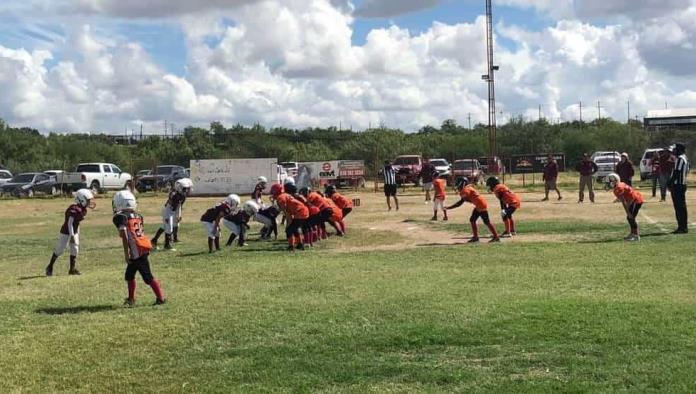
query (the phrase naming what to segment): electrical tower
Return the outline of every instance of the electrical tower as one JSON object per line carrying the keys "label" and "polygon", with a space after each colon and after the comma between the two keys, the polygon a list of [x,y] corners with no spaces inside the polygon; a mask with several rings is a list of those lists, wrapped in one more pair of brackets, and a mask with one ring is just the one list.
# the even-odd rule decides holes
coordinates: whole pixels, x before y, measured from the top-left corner
{"label": "electrical tower", "polygon": [[488,73],[481,78],[488,83],[488,106],[489,146],[489,161],[494,161],[493,157],[497,155],[496,126],[495,82],[495,72],[499,70],[498,66],[494,64],[493,20],[492,9],[492,0],[486,0],[487,52],[487,65]]}

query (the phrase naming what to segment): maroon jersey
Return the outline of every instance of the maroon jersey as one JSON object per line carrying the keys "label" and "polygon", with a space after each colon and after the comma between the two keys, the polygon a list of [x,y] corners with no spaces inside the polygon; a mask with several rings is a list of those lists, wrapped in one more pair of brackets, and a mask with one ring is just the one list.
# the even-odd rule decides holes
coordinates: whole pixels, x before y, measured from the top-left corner
{"label": "maroon jersey", "polygon": [[238,225],[246,224],[250,221],[250,217],[245,211],[241,210],[240,211],[226,215],[224,219]]}
{"label": "maroon jersey", "polygon": [[262,196],[264,190],[264,186],[260,183],[258,183],[255,187],[254,191],[252,192],[252,196],[251,196],[253,200],[259,200],[263,197]]}
{"label": "maroon jersey", "polygon": [[224,201],[219,203],[214,207],[207,210],[201,217],[201,221],[211,223],[215,222],[218,218],[226,216],[231,213],[231,207]]}
{"label": "maroon jersey", "polygon": [[84,218],[88,210],[77,204],[71,204],[64,213],[65,217],[64,222],[61,228],[60,233],[65,234],[70,234],[69,227],[68,229],[70,218],[72,218],[73,233],[78,233],[79,224]]}
{"label": "maroon jersey", "polygon": [[180,193],[176,191],[171,191],[169,194],[166,204],[172,211],[177,211],[184,203],[186,199],[186,196],[182,193]]}

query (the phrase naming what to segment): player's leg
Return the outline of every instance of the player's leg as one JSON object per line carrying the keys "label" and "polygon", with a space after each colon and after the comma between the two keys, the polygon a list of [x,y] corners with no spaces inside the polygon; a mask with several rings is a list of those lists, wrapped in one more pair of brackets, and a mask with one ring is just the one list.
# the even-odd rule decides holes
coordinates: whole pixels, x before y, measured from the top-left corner
{"label": "player's leg", "polygon": [[52,254],[50,261],[45,270],[46,276],[53,276],[53,268],[56,261],[64,252],[68,245],[70,238],[69,234],[64,234],[60,233]]}
{"label": "player's leg", "polygon": [[479,232],[477,222],[478,218],[481,217],[481,213],[476,209],[474,209],[469,219],[472,230],[472,236],[470,240],[467,242],[472,243],[480,242],[479,241]]}
{"label": "player's leg", "polygon": [[130,261],[126,268],[124,278],[127,284],[128,296],[125,300],[124,306],[131,306],[135,305],[136,283],[135,279],[135,275],[138,270],[138,267],[136,261]]}
{"label": "player's leg", "polygon": [[164,245],[165,250],[173,250],[172,243],[172,236],[174,227],[175,219],[175,213],[168,210],[164,219],[165,247]]}
{"label": "player's leg", "polygon": [[79,253],[79,233],[75,233],[73,237],[75,241],[70,243],[70,260],[69,275],[81,275],[81,272],[78,270],[76,265],[77,261],[77,257]]}
{"label": "player's leg", "polygon": [[505,209],[506,214],[508,219],[508,223],[510,228],[510,234],[512,235],[516,235],[516,230],[515,221],[512,215],[516,212],[516,208],[511,206],[507,206]]}
{"label": "player's leg", "polygon": [[166,301],[164,294],[159,281],[155,279],[151,271],[149,260],[147,254],[138,259],[137,267],[143,280],[146,284],[150,286],[156,298],[154,305],[160,305],[165,303]]}
{"label": "player's leg", "polygon": [[484,211],[480,213],[480,215],[482,220],[489,230],[493,237],[491,241],[499,241],[499,236],[495,227],[491,222],[490,219],[488,211]]}

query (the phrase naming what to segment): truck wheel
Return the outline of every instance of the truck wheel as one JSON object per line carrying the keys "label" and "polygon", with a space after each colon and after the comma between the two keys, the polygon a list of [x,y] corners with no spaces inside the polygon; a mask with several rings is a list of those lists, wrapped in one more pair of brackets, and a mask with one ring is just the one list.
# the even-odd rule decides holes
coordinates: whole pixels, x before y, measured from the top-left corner
{"label": "truck wheel", "polygon": [[90,188],[91,192],[95,195],[99,194],[100,186],[100,185],[98,181],[93,181],[90,186]]}

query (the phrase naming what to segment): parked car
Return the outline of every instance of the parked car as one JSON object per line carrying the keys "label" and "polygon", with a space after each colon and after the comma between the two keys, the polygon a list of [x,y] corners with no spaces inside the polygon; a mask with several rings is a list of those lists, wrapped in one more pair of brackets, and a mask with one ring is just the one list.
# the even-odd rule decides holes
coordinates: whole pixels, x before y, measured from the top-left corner
{"label": "parked car", "polygon": [[75,172],[61,173],[64,189],[68,191],[73,191],[82,188],[90,188],[94,194],[104,190],[117,190],[124,189],[132,179],[131,175],[123,171],[116,165],[109,163],[83,163],[77,165]]}
{"label": "parked car", "polygon": [[11,172],[7,170],[0,170],[0,185],[2,185],[8,182],[13,176]]}
{"label": "parked car", "polygon": [[155,167],[155,172],[141,177],[137,180],[135,186],[139,193],[145,192],[151,190],[167,190],[171,189],[176,181],[186,176],[184,167],[173,165],[164,165]]}
{"label": "parked car", "polygon": [[420,175],[423,163],[421,155],[403,155],[395,158],[392,165],[396,172],[397,184],[412,183],[420,186],[421,182]]}
{"label": "parked car", "polygon": [[590,158],[593,162],[595,158],[602,156],[619,156],[620,158],[620,153],[616,151],[597,151],[593,153]]}
{"label": "parked car", "polygon": [[[487,157],[483,157],[477,158],[481,166],[481,170],[486,174],[495,175],[499,175],[505,173],[505,167],[501,158],[497,156],[491,158]],[[489,169],[489,162],[492,162],[493,166]]]}
{"label": "parked car", "polygon": [[17,197],[33,197],[37,192],[46,194],[55,195],[60,193],[60,188],[56,185],[55,180],[48,175],[43,173],[20,173],[12,178],[0,188],[0,192],[4,195],[11,195]]}
{"label": "parked car", "polygon": [[653,155],[663,150],[663,148],[650,148],[645,150],[639,165],[640,171],[640,177],[641,181],[650,178],[652,173],[652,165]]}
{"label": "parked car", "polygon": [[608,154],[595,156],[593,160],[597,166],[599,170],[594,175],[598,182],[603,182],[606,177],[611,173],[615,172],[616,164],[618,164],[621,156],[618,152],[608,152]]}
{"label": "parked car", "polygon": [[451,165],[446,159],[442,159],[440,158],[438,159],[430,159],[430,163],[435,167],[436,171],[438,171],[440,177],[445,178],[449,178],[451,174]]}
{"label": "parked car", "polygon": [[286,171],[288,177],[289,176],[290,176],[294,178],[298,176],[299,167],[299,163],[297,162],[284,162],[280,164]]}
{"label": "parked car", "polygon": [[455,179],[466,177],[470,180],[471,183],[477,183],[481,184],[484,180],[484,173],[481,169],[481,165],[477,159],[462,159],[454,161],[452,173]]}

